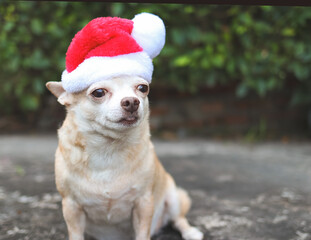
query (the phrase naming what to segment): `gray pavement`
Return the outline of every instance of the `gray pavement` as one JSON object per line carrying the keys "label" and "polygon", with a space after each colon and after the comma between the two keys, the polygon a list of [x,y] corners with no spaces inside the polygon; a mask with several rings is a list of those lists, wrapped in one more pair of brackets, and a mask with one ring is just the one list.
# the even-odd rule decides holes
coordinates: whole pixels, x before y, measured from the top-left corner
{"label": "gray pavement", "polygon": [[[205,239],[218,240],[311,240],[311,143],[292,143],[288,144],[274,143],[248,144],[230,141],[222,142],[189,139],[175,142],[169,141],[153,140],[159,157],[166,168],[174,177],[178,185],[188,190],[193,200],[193,206],[188,216],[191,222],[200,228],[205,234]],[[13,136],[0,136],[0,240],[36,240],[51,239],[60,240],[67,239],[66,227],[62,217],[60,201],[60,197],[55,189],[53,164],[54,153],[57,143],[56,135],[17,135]],[[168,227],[160,234],[153,240],[180,240],[180,235]]]}

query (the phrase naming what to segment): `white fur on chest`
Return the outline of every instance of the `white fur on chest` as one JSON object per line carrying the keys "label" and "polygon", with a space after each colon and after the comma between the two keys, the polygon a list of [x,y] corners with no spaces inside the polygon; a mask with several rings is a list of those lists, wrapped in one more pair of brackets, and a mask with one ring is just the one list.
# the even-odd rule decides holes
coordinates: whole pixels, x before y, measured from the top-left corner
{"label": "white fur on chest", "polygon": [[[94,223],[103,224],[115,224],[130,220],[135,201],[135,200],[144,193],[145,182],[137,181],[137,179],[147,173],[150,166],[150,163],[147,158],[142,163],[139,158],[127,159],[126,158],[127,153],[121,150],[115,151],[108,150],[104,147],[96,149],[90,148],[86,150],[90,152],[88,165],[85,169],[85,174],[81,175],[70,174],[67,179],[69,185],[74,198],[83,208],[88,219]],[[132,165],[138,165],[140,168],[131,168]],[[127,161],[131,161],[130,167]],[[137,163],[134,161],[140,161]]]}
{"label": "white fur on chest", "polygon": [[98,174],[88,179],[80,179],[71,184],[73,193],[77,202],[81,205],[86,213],[88,218],[93,221],[98,223],[102,221],[108,223],[117,223],[130,218],[135,199],[139,196],[140,192],[136,186],[132,186],[120,180],[114,178],[109,182],[104,180],[108,178],[104,175],[109,175],[112,173],[108,173]]}

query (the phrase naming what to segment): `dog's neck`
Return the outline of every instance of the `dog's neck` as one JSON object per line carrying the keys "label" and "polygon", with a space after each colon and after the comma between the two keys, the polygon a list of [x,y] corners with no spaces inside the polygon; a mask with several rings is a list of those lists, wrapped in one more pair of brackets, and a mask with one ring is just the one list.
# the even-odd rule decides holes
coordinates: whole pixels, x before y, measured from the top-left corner
{"label": "dog's neck", "polygon": [[[118,161],[122,161],[122,156],[141,149],[146,149],[146,145],[150,144],[150,133],[148,120],[148,116],[143,120],[139,126],[127,129],[124,131],[120,131],[109,129],[105,129],[95,124],[89,124],[84,121],[79,120],[75,113],[69,111],[62,127],[59,131],[59,137],[66,141],[73,147],[79,148],[81,152],[86,152],[87,157],[83,161],[87,161],[87,165],[96,165],[96,163],[92,163],[92,153],[99,153],[103,158],[107,160],[106,164],[110,164],[108,160],[118,158]],[[114,155],[119,154],[119,157]],[[115,161],[113,164],[117,164]]]}

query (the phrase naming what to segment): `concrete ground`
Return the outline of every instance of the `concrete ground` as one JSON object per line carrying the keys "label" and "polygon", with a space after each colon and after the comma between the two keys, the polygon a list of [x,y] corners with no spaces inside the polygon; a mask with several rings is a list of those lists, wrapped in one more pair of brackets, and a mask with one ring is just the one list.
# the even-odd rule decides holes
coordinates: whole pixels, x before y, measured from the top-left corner
{"label": "concrete ground", "polygon": [[[188,216],[191,223],[199,227],[206,234],[204,239],[217,240],[311,240],[311,143],[293,143],[287,144],[275,143],[249,144],[234,142],[219,142],[203,140],[185,140],[173,142],[154,140],[155,146],[160,158],[167,170],[175,177],[177,184],[188,190],[193,200],[193,206]],[[66,227],[61,212],[60,197],[56,191],[54,181],[53,158],[57,143],[56,135],[17,136],[0,136],[0,240],[36,240],[51,239],[60,240],[67,239]],[[180,240],[180,235],[169,227],[152,240]]]}

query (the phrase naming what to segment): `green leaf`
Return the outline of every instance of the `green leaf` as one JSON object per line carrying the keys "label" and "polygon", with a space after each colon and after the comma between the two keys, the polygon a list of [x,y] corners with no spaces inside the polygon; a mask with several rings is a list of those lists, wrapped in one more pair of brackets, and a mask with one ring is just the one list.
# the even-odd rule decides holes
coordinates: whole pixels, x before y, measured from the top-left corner
{"label": "green leaf", "polygon": [[266,94],[267,90],[266,80],[261,78],[258,78],[256,81],[256,89],[259,95],[262,97]]}
{"label": "green leaf", "polygon": [[39,98],[37,96],[33,95],[24,95],[22,99],[21,100],[21,105],[24,110],[27,110],[32,111],[37,109],[39,105]]}
{"label": "green leaf", "polygon": [[172,29],[171,33],[172,35],[172,39],[175,44],[179,45],[183,45],[185,43],[186,37],[185,39],[185,34],[184,30],[176,29],[177,28],[173,29]]}
{"label": "green leaf", "polygon": [[3,27],[3,31],[8,32],[12,30],[15,24],[13,23],[15,22],[10,21],[6,21],[8,22],[5,22]]}
{"label": "green leaf", "polygon": [[33,32],[34,33],[39,35],[40,34],[43,32],[43,26],[42,21],[38,20],[40,19],[35,18],[31,20],[31,29]]}
{"label": "green leaf", "polygon": [[124,9],[124,5],[120,3],[115,3],[117,4],[112,5],[111,10],[113,16],[121,16],[122,12],[123,14]]}
{"label": "green leaf", "polygon": [[38,94],[42,94],[45,90],[45,86],[43,82],[40,78],[34,78],[33,81],[33,88],[34,92]]}
{"label": "green leaf", "polygon": [[213,56],[212,61],[216,68],[217,67],[222,67],[224,64],[224,60],[225,62],[224,56],[220,54],[216,54],[218,55]]}
{"label": "green leaf", "polygon": [[37,48],[37,50],[36,48],[32,54],[31,54],[29,58],[26,58],[24,62],[26,67],[27,67],[35,69],[44,69],[50,66],[50,61],[49,59],[44,57],[41,49]]}
{"label": "green leaf", "polygon": [[184,8],[185,13],[190,14],[194,12],[195,12],[195,10],[193,6],[189,5],[185,7]]}
{"label": "green leaf", "polygon": [[189,56],[185,55],[183,56],[181,56],[175,59],[174,62],[174,66],[179,67],[183,67],[188,66],[191,62],[191,60]]}
{"label": "green leaf", "polygon": [[236,95],[239,97],[244,97],[248,94],[248,90],[249,90],[247,86],[243,83],[240,83],[236,89]]}
{"label": "green leaf", "polygon": [[295,36],[295,30],[292,28],[284,28],[282,31],[282,35],[286,37],[291,37]]}

